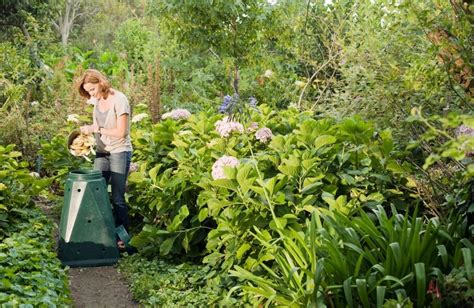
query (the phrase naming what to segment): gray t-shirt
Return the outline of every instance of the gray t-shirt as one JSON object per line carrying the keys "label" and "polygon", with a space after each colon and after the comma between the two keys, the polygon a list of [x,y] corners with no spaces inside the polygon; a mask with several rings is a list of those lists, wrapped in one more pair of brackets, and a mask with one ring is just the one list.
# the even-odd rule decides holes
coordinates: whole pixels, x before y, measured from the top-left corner
{"label": "gray t-shirt", "polygon": [[106,129],[113,129],[117,127],[117,120],[120,115],[128,114],[128,120],[125,137],[118,137],[96,134],[95,134],[98,152],[105,152],[116,153],[128,151],[132,151],[132,146],[130,136],[130,106],[127,98],[121,91],[114,90],[114,95],[111,108],[105,112],[100,112],[96,103],[93,113],[93,123]]}

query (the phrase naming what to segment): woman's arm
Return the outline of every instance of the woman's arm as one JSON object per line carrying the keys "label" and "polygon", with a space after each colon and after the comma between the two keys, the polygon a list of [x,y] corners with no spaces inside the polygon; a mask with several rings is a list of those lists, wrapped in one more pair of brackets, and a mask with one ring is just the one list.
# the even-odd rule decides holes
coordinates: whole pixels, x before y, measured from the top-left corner
{"label": "woman's arm", "polygon": [[112,129],[102,128],[99,129],[100,134],[110,136],[123,138],[126,136],[128,123],[128,119],[129,115],[127,114],[123,114],[117,117],[117,127]]}

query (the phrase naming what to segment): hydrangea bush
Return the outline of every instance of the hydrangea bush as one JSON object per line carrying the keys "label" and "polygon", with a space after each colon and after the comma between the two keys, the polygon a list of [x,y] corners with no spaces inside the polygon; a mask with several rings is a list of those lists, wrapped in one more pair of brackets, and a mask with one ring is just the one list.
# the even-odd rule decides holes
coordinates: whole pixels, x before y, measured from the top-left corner
{"label": "hydrangea bush", "polygon": [[[230,124],[219,115],[203,113],[192,116],[185,122],[162,122],[153,127],[151,132],[142,136],[135,145],[136,156],[140,159],[140,170],[130,176],[132,212],[145,216],[146,226],[132,241],[143,253],[180,254],[184,252],[189,256],[207,255],[204,261],[227,269],[236,263],[250,267],[258,257],[258,244],[251,235],[252,226],[259,226],[271,233],[276,229],[275,216],[280,225],[297,227],[315,208],[323,207],[348,214],[353,210],[363,206],[371,207],[382,204],[406,208],[410,192],[406,186],[405,167],[397,163],[390,131],[379,132],[380,139],[373,139],[374,129],[372,125],[355,118],[338,123],[333,120],[315,120],[307,113],[301,113],[294,109],[276,112],[263,104],[257,112],[253,112],[245,127],[261,127],[254,132],[246,131],[243,125]],[[235,130],[217,130],[221,125],[239,128]]]}

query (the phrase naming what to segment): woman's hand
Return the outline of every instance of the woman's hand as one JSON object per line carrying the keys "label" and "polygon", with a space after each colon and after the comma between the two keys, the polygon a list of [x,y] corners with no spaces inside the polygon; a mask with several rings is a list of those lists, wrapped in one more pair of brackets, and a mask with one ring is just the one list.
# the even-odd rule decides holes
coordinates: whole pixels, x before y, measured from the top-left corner
{"label": "woman's hand", "polygon": [[98,125],[94,124],[90,125],[81,126],[80,129],[81,133],[89,134],[96,133],[100,130],[99,129]]}

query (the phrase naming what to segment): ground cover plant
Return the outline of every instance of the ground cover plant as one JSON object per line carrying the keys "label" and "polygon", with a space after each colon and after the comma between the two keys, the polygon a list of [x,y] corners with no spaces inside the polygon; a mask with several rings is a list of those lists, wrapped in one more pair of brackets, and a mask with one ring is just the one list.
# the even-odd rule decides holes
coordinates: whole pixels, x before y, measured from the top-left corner
{"label": "ground cover plant", "polygon": [[[207,305],[219,305],[221,301],[220,296],[226,289],[220,289],[218,284],[214,282],[215,278],[212,274],[212,268],[208,266],[204,266],[187,262],[177,262],[161,260],[150,260],[137,255],[121,260],[119,267],[122,272],[131,282],[132,288],[131,290],[136,300],[143,305],[158,306],[170,306],[191,307]],[[228,303],[238,304],[237,302],[228,300]]]}
{"label": "ground cover plant", "polygon": [[14,150],[14,146],[0,147],[0,160],[1,164],[0,173],[0,266],[0,304],[7,306],[19,306],[23,305],[40,306],[58,306],[70,304],[68,280],[66,274],[54,252],[54,242],[52,235],[54,224],[44,216],[42,212],[33,205],[32,197],[37,195],[51,182],[48,178],[40,180],[26,168],[28,164],[21,160],[21,153]]}
{"label": "ground cover plant", "polygon": [[30,209],[30,213],[24,217],[22,222],[17,225],[18,231],[10,233],[7,237],[3,238],[0,249],[0,302],[3,306],[12,307],[19,306],[44,307],[70,305],[71,303],[68,278],[65,270],[58,260],[54,248],[55,244],[52,234],[55,225],[38,209],[34,210]]}

